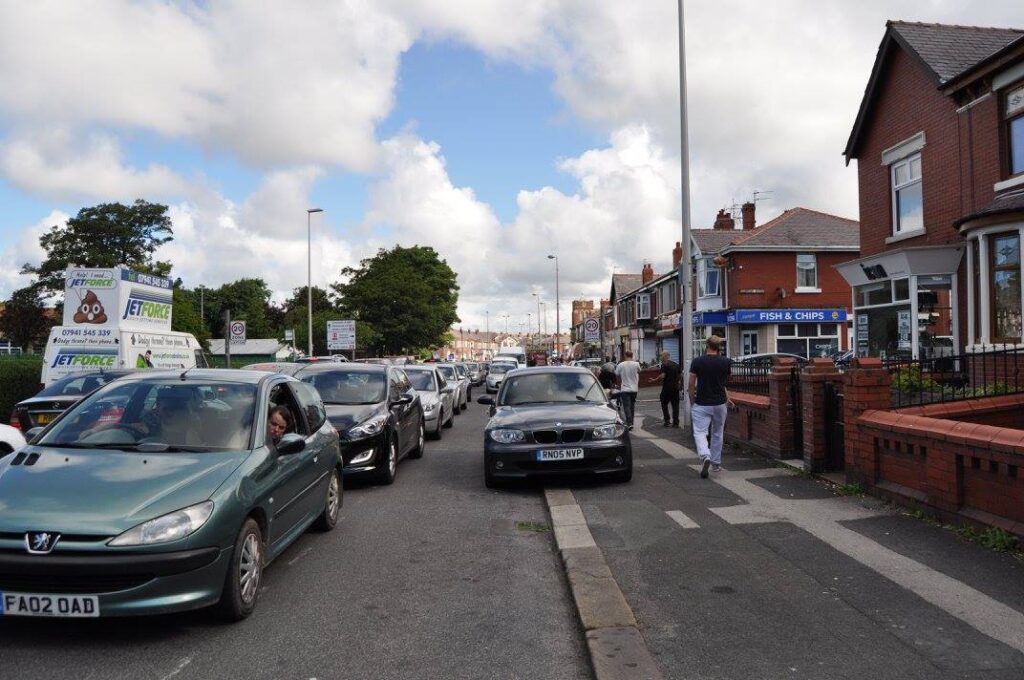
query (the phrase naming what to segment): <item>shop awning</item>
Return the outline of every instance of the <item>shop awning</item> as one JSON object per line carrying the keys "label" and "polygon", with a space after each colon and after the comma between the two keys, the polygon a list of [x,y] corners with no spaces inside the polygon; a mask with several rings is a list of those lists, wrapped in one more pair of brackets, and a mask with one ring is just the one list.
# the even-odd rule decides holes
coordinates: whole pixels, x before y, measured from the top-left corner
{"label": "shop awning", "polygon": [[906,248],[846,262],[835,266],[837,270],[851,286],[863,285],[874,281],[896,279],[915,275],[938,274],[951,274],[957,272],[965,247],[962,243],[948,246],[927,246]]}

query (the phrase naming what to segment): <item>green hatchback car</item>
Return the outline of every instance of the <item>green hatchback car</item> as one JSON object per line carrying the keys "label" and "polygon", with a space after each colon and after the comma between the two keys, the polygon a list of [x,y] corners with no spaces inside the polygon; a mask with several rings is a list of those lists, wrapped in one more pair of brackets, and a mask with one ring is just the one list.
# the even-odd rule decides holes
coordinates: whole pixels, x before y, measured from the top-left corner
{"label": "green hatchback car", "polygon": [[[337,433],[327,420],[323,403],[314,388],[287,376],[254,371],[193,369],[182,371],[147,371],[111,382],[67,410],[29,445],[0,459],[0,616],[87,617],[168,613],[216,605],[221,616],[234,621],[250,615],[257,603],[263,569],[311,525],[329,531],[337,523],[343,498],[342,461]],[[288,431],[274,440],[268,430],[268,412],[277,405],[285,408]]]}

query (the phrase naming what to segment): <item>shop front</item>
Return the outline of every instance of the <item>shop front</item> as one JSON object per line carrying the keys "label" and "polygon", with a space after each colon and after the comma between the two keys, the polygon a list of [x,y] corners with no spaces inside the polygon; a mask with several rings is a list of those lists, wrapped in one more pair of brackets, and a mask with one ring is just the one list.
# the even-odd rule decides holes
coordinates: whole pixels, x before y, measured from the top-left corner
{"label": "shop front", "polygon": [[677,313],[662,317],[659,321],[659,328],[656,333],[658,348],[657,346],[658,357],[663,352],[668,352],[672,361],[680,362],[680,349],[678,331],[680,327],[681,315]]}
{"label": "shop front", "polygon": [[730,344],[726,330],[727,311],[702,311],[693,313],[692,320],[694,343],[694,356],[700,356],[706,352],[707,339],[713,335],[723,338],[726,342],[722,349],[722,354],[729,355],[727,350]]}
{"label": "shop front", "polygon": [[857,357],[879,357],[885,359],[929,359],[956,354],[961,345],[958,316],[957,273],[964,250],[963,245],[911,248],[840,264],[837,269],[853,288],[854,328],[854,348]]}
{"label": "shop front", "polygon": [[844,348],[847,322],[847,311],[841,308],[813,309],[792,308],[788,309],[743,309],[731,310],[725,315],[730,339],[734,341],[739,349],[738,356],[766,353],[787,353],[807,358],[830,357]]}

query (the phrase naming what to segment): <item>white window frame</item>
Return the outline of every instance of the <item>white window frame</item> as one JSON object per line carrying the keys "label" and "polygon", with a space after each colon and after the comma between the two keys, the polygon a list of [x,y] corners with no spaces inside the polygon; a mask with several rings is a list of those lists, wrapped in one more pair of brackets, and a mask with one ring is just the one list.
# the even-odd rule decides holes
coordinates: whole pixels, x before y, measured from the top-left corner
{"label": "white window frame", "polygon": [[642,293],[637,295],[635,301],[635,320],[645,319],[649,320],[651,317],[650,293]]}
{"label": "white window frame", "polygon": [[[698,298],[718,297],[721,293],[721,272],[717,270],[713,263],[714,257],[704,257],[700,259],[698,281],[699,287]],[[713,292],[708,290],[708,273],[712,270],[716,270],[716,286]]]}
{"label": "white window frame", "polygon": [[[817,260],[815,253],[796,253],[796,283],[795,292],[802,293],[812,292],[816,293],[821,292],[818,279]],[[813,259],[814,266],[813,270],[814,274],[814,282],[812,286],[804,286],[800,285],[800,258],[807,258],[808,257]]]}
{"label": "white window frame", "polygon": [[[917,185],[922,185],[922,210],[924,201],[923,190],[923,165],[921,153],[918,152],[892,162],[890,166],[890,185],[892,217],[892,237],[923,234],[925,230],[923,226],[911,229],[902,229],[899,220],[899,208],[898,193]],[[896,179],[898,169],[906,167],[912,179],[898,185]],[[915,160],[920,170],[920,175],[914,178],[910,172]]]}

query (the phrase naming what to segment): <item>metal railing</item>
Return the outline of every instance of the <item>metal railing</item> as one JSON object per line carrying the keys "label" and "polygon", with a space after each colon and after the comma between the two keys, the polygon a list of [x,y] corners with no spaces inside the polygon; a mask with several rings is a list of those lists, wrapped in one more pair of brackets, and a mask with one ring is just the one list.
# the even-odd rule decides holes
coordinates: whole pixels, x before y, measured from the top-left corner
{"label": "metal railing", "polygon": [[771,363],[755,363],[747,364],[734,362],[731,368],[731,372],[726,385],[727,389],[747,393],[767,396],[769,392],[769,384],[768,377],[772,370]]}
{"label": "metal railing", "polygon": [[1024,349],[993,349],[991,350],[955,355],[934,356],[924,359],[888,359],[881,362],[892,374],[891,390],[893,407],[897,407],[956,401],[1006,394],[1024,393]]}

